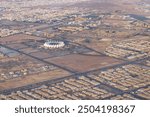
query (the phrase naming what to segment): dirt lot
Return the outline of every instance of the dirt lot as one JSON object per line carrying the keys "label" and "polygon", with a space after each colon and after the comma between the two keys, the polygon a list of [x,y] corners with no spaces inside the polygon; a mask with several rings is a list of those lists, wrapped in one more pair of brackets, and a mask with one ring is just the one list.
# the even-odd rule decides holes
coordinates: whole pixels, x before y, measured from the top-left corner
{"label": "dirt lot", "polygon": [[7,43],[11,42],[9,43],[18,42],[23,42],[25,40],[31,39],[35,40],[39,40],[42,38],[40,37],[32,36],[24,34],[15,34],[17,35],[7,36],[9,37],[0,38],[0,43],[5,43],[3,44]]}
{"label": "dirt lot", "polygon": [[110,66],[121,63],[122,61],[109,57],[103,56],[95,56],[85,55],[75,54],[71,54],[73,55],[69,55],[62,57],[58,57],[51,59],[47,59],[45,60],[56,64],[60,66],[66,67],[70,69],[72,69],[79,72],[83,72],[92,70],[105,67],[108,66]]}
{"label": "dirt lot", "polygon": [[45,72],[38,74],[28,76],[24,77],[26,78],[14,79],[4,82],[0,83],[0,91],[3,90],[9,89],[16,88],[29,85],[38,83],[43,82],[49,80],[55,79],[67,76],[69,75],[69,73],[61,69],[57,69],[53,71]]}
{"label": "dirt lot", "polygon": [[20,51],[28,54],[29,53],[33,53],[38,51],[39,50],[35,49],[29,47],[27,48],[20,49]]}
{"label": "dirt lot", "polygon": [[14,44],[9,44],[8,46],[15,49],[19,49],[26,48],[26,46],[22,44],[18,43]]}
{"label": "dirt lot", "polygon": [[50,54],[42,52],[39,51],[39,52],[32,53],[31,55],[33,56],[41,59],[48,58],[50,57]]}
{"label": "dirt lot", "polygon": [[94,41],[90,43],[80,43],[86,46],[87,47],[92,48],[92,49],[97,51],[100,52],[104,52],[108,46],[109,47],[112,43],[112,39],[103,39],[99,41]]}

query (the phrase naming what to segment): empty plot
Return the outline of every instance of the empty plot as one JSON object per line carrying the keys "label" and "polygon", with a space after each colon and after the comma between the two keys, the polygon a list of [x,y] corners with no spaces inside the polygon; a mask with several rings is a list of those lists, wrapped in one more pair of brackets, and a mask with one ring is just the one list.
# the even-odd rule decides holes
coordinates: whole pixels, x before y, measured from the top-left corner
{"label": "empty plot", "polygon": [[9,80],[4,82],[0,83],[0,91],[3,90],[16,88],[26,86],[33,84],[39,83],[42,82],[54,79],[56,79],[70,75],[69,74],[68,72],[58,68],[58,69],[52,71],[46,72],[41,73],[28,76],[27,76],[23,78]]}
{"label": "empty plot", "polygon": [[18,49],[16,50],[28,47],[24,45],[19,43],[15,43],[15,44],[6,45],[14,49]]}
{"label": "empty plot", "polygon": [[31,53],[32,56],[42,59],[51,57],[50,56],[50,54],[42,52],[34,52],[36,53]]}
{"label": "empty plot", "polygon": [[0,43],[1,43],[5,44],[9,42],[9,43],[16,42],[23,42],[24,41],[33,39],[34,40],[41,40],[41,37],[38,37],[24,34],[15,34],[17,35],[13,35],[8,37],[1,38]]}
{"label": "empty plot", "polygon": [[39,50],[35,49],[28,47],[29,48],[20,49],[19,51],[29,54],[30,53],[37,52]]}
{"label": "empty plot", "polygon": [[51,59],[46,59],[46,61],[51,62],[64,67],[68,67],[67,68],[75,70],[79,72],[88,71],[95,69],[102,68],[108,66],[110,66],[121,63],[123,62],[120,60],[115,59],[110,57],[102,56],[91,56],[85,55],[73,54],[71,55],[64,56],[62,57],[58,57]]}

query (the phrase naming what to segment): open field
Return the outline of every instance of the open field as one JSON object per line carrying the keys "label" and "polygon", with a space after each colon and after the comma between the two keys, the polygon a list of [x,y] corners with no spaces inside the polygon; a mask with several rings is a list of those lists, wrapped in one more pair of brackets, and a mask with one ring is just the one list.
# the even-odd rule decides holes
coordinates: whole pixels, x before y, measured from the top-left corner
{"label": "open field", "polygon": [[122,61],[109,57],[99,55],[99,56],[86,55],[74,54],[72,55],[70,55],[62,57],[50,59],[46,59],[46,61],[50,61],[51,62],[62,66],[67,67],[70,69],[72,69],[79,72],[91,71],[92,70],[105,67],[112,66],[116,64],[118,64],[122,63]]}

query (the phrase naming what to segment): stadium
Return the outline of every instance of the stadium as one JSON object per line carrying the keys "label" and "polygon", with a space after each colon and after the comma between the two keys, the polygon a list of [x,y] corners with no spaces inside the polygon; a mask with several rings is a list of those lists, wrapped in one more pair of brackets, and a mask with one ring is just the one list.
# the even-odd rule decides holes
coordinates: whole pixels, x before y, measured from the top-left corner
{"label": "stadium", "polygon": [[61,48],[65,46],[65,43],[62,41],[54,41],[50,40],[52,41],[48,41],[44,43],[44,47],[47,48],[53,49],[56,48]]}

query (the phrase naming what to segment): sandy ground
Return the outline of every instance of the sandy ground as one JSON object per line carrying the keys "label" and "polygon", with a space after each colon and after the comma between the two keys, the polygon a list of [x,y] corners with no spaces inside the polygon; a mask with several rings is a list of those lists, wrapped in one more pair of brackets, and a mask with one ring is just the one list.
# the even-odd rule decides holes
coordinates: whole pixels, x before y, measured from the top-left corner
{"label": "sandy ground", "polygon": [[56,64],[60,66],[66,67],[70,69],[72,69],[79,72],[83,72],[92,70],[105,67],[108,66],[110,66],[121,63],[122,61],[109,57],[103,56],[91,56],[87,55],[71,54],[73,55],[69,55],[62,57],[56,57],[52,59],[47,59],[45,60]]}

